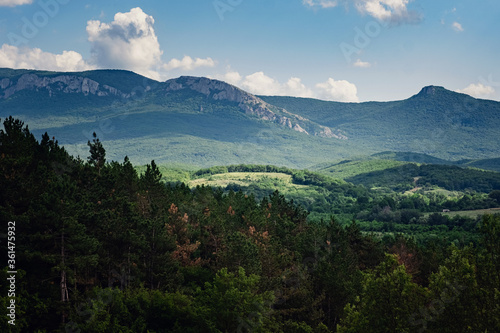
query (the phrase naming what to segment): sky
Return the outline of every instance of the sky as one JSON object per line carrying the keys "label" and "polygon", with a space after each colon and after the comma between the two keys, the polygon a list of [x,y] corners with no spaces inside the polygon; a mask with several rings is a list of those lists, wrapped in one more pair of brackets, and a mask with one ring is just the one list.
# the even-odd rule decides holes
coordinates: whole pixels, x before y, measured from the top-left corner
{"label": "sky", "polygon": [[79,71],[95,69],[126,69],[160,81],[185,75],[202,76],[223,80],[257,95],[284,95],[345,102],[404,100],[419,92],[423,86],[436,85],[477,97],[500,101],[500,0],[212,0],[0,0],[0,67],[64,71]]}

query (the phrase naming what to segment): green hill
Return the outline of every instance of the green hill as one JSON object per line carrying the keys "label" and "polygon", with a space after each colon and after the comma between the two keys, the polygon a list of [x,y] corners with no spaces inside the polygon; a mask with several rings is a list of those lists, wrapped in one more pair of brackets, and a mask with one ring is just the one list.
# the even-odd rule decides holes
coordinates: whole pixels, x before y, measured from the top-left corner
{"label": "green hill", "polygon": [[369,146],[372,151],[389,151],[412,152],[430,155],[443,159],[455,161],[466,158],[486,158],[497,157],[500,147],[500,102],[476,99],[464,94],[455,93],[440,87],[430,86],[422,89],[420,93],[405,100],[389,102],[342,103],[320,101],[312,99],[285,97],[269,97],[261,96],[266,102],[282,107],[293,113],[300,115],[326,126],[332,126],[344,132],[351,141],[363,147]]}
{"label": "green hill", "polygon": [[[84,156],[93,132],[107,145],[109,159],[122,160],[126,154],[136,164],[145,164],[154,159],[159,163],[190,165],[198,167],[238,164],[268,164],[299,168],[304,168],[333,161],[352,160],[357,156],[390,151],[397,153],[381,153],[379,159],[421,163],[452,164],[498,170],[497,156],[500,149],[500,102],[480,100],[439,87],[426,87],[418,94],[406,100],[389,102],[341,103],[299,98],[255,96],[224,82],[205,78],[183,77],[162,82],[151,80],[131,72],[118,70],[104,70],[70,73],[24,70],[0,69],[0,118],[4,119],[11,115],[24,120],[38,139],[46,132],[53,136],[74,155]],[[368,170],[372,166],[356,163],[353,169]],[[377,162],[379,170],[385,162]],[[337,177],[348,177],[345,172]],[[482,163],[478,159],[490,159]]]}

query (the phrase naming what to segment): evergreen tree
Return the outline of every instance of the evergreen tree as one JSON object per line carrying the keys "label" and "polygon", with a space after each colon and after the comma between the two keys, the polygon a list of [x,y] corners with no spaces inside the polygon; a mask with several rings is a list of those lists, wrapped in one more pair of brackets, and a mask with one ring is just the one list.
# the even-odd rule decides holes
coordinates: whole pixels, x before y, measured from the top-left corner
{"label": "evergreen tree", "polygon": [[105,155],[106,155],[105,150],[102,144],[98,138],[97,137],[96,133],[94,131],[93,135],[93,139],[92,144],[89,140],[87,144],[89,147],[90,155],[88,158],[88,162],[93,166],[94,166],[100,176],[100,174],[101,170],[105,164],[106,160]]}

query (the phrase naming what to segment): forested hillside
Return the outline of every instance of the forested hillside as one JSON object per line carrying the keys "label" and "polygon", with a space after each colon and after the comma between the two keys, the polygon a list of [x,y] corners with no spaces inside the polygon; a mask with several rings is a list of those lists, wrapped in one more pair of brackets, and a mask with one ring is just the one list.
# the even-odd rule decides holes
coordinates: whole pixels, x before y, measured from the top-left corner
{"label": "forested hillside", "polygon": [[[327,126],[331,126],[342,131],[354,142],[361,146],[376,144],[371,151],[381,151],[385,150],[420,153],[415,155],[429,154],[438,158],[457,161],[466,158],[485,158],[498,157],[498,124],[500,117],[500,102],[478,99],[467,95],[451,91],[439,86],[426,86],[418,93],[405,100],[384,102],[345,103],[321,101],[313,99],[276,96],[259,96],[267,102],[286,109],[291,112]],[[473,150],[470,148],[480,142]]]}
{"label": "forested hillside", "polygon": [[[160,82],[124,70],[100,70],[80,72],[54,72],[0,68],[0,119],[13,116],[26,122],[37,137],[48,131],[74,156],[85,156],[87,148],[86,144],[94,131],[106,142],[108,156],[120,162],[127,155],[133,164],[144,165],[154,159],[159,164],[175,163],[204,168],[221,165],[244,164],[268,164],[301,169],[324,163],[344,160],[386,151],[411,152],[412,162],[438,163],[463,162],[472,167],[500,170],[498,163],[500,127],[500,102],[478,99],[434,86],[424,87],[420,93],[402,101],[380,102],[346,103],[280,96],[256,96],[225,82],[206,78],[185,76]],[[393,158],[404,158],[404,153],[394,153]]]}
{"label": "forested hillside", "polygon": [[[106,148],[95,134],[89,142],[86,159],[72,157],[47,133],[38,141],[21,121],[8,117],[0,131],[0,221],[15,222],[15,260],[17,275],[15,295],[16,326],[0,323],[2,332],[322,332],[500,332],[500,216],[487,215],[469,227],[477,237],[475,242],[465,244],[434,236],[419,242],[402,234],[388,234],[384,237],[362,232],[356,220],[342,226],[335,218],[309,222],[307,211],[276,192],[257,200],[252,194],[201,186],[190,188],[183,183],[165,184],[156,162],[151,161],[140,177],[127,157],[122,163],[106,160]],[[360,188],[356,205],[366,205],[379,199],[379,207],[391,207],[391,201],[360,187],[307,172],[294,172],[291,176],[303,185],[329,182],[330,190]],[[12,299],[8,295],[9,285],[1,283],[0,303],[4,310]],[[1,247],[6,254],[12,245],[2,238]],[[0,281],[7,281],[9,266],[2,270]],[[198,173],[202,176],[215,170]]]}

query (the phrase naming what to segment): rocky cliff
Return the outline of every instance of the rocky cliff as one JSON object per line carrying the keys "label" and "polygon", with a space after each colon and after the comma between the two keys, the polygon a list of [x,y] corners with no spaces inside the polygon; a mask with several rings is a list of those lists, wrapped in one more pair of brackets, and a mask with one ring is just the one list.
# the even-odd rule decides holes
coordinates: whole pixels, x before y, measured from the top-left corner
{"label": "rocky cliff", "polygon": [[284,109],[269,104],[259,98],[225,82],[201,77],[194,77],[184,76],[177,79],[169,80],[165,82],[164,93],[167,93],[187,89],[193,90],[202,94],[216,101],[227,101],[237,103],[239,108],[246,114],[287,127],[295,131],[310,135],[341,139],[348,139],[345,135],[328,127],[322,126],[300,116],[291,113]]}
{"label": "rocky cliff", "polygon": [[105,85],[101,85],[100,83],[93,80],[76,75],[72,75],[66,74],[53,77],[43,76],[39,76],[35,74],[25,74],[16,79],[6,78],[1,79],[0,84],[0,99],[6,99],[18,92],[25,90],[33,90],[37,91],[46,90],[51,97],[55,92],[70,93],[80,93],[86,95],[107,96],[128,97],[128,95],[115,88]]}
{"label": "rocky cliff", "polygon": [[[174,94],[179,91],[187,89],[203,94],[214,103],[221,102],[235,103],[243,113],[249,116],[274,123],[292,130],[309,135],[341,139],[348,139],[345,135],[340,132],[328,127],[320,125],[305,118],[292,113],[282,108],[271,105],[257,97],[225,82],[202,77],[195,77],[185,76],[163,82],[154,81],[151,85],[147,82],[140,85],[140,89],[129,88],[136,85],[138,77],[135,73],[123,71],[92,71],[80,73],[61,73],[21,70],[0,69],[0,100],[7,100],[20,92],[42,93],[43,97],[56,98],[62,94],[80,94],[85,96],[110,97],[126,101],[134,97],[136,90],[140,92],[142,98],[146,99],[145,104],[148,98],[160,95]],[[151,92],[154,94],[144,94],[144,92]],[[145,81],[148,79],[140,77]],[[121,90],[115,87],[122,87]],[[156,103],[151,99],[152,104]]]}

